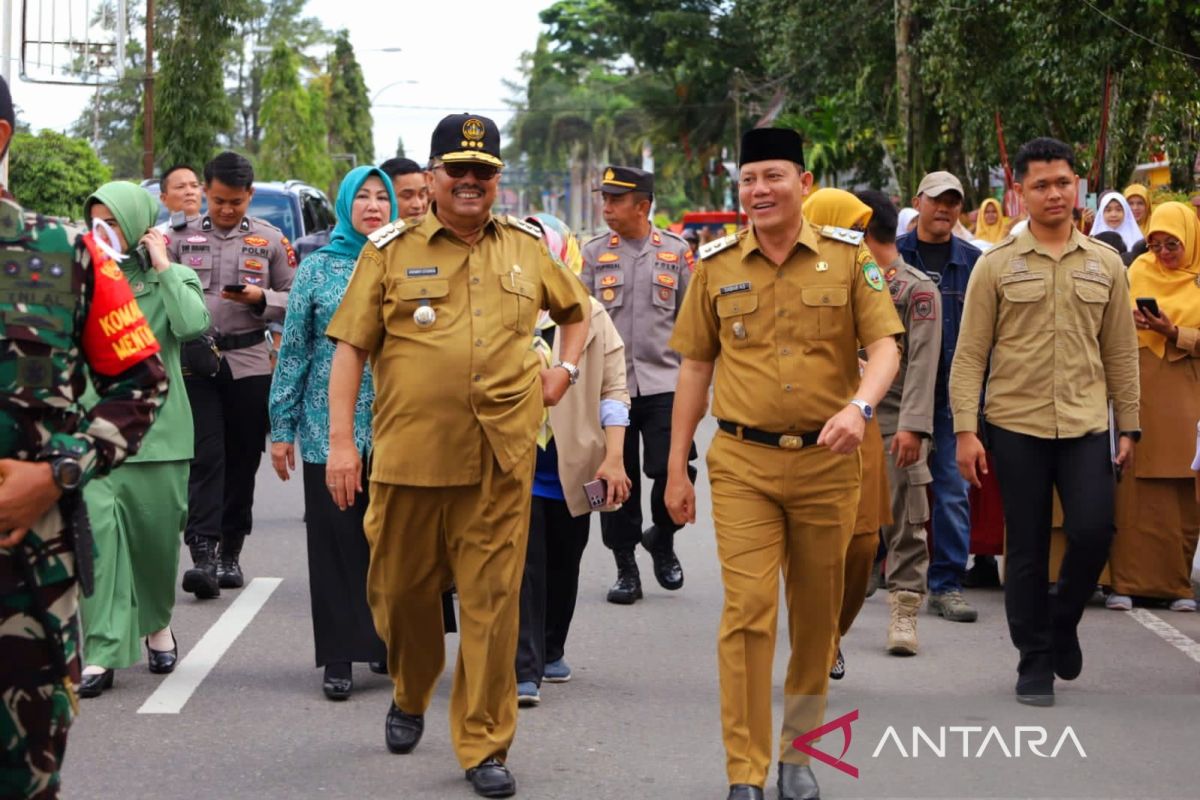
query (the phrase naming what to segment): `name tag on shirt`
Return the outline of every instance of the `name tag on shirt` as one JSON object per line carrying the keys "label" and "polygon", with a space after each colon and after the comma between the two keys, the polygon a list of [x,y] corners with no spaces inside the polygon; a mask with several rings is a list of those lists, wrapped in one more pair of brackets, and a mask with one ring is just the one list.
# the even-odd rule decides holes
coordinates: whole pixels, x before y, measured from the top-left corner
{"label": "name tag on shirt", "polygon": [[410,268],[406,270],[407,277],[426,277],[438,275],[439,267],[422,267],[418,268]]}
{"label": "name tag on shirt", "polygon": [[741,283],[732,284],[720,287],[719,291],[720,295],[725,295],[748,291],[752,288],[751,282],[739,282]]}

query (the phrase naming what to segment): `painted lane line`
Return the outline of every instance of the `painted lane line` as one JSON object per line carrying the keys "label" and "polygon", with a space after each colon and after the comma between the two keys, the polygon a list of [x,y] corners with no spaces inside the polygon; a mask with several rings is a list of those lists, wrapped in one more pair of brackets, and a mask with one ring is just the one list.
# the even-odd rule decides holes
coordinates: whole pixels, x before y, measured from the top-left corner
{"label": "painted lane line", "polygon": [[1200,664],[1200,644],[1193,640],[1171,625],[1145,609],[1134,609],[1126,612],[1142,625],[1182,652],[1194,661]]}
{"label": "painted lane line", "polygon": [[265,604],[282,579],[258,577],[252,580],[177,666],[163,681],[138,710],[138,714],[178,714],[196,690],[225,653]]}

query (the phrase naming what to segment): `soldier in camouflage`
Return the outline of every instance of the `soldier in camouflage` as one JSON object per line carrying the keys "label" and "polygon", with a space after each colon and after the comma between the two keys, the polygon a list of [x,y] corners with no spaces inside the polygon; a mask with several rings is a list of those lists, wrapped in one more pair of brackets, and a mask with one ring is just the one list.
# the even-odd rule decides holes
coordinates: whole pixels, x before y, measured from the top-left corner
{"label": "soldier in camouflage", "polygon": [[[0,320],[4,326],[0,350],[0,654],[0,798],[56,798],[68,727],[75,713],[79,666],[76,580],[88,592],[91,543],[79,491],[89,478],[105,473],[136,449],[166,395],[166,376],[155,341],[122,274],[91,235],[81,236],[39,215],[28,215],[0,188]],[[15,120],[8,85],[0,78],[0,156],[6,151]],[[101,398],[86,412],[78,403],[89,377]]]}

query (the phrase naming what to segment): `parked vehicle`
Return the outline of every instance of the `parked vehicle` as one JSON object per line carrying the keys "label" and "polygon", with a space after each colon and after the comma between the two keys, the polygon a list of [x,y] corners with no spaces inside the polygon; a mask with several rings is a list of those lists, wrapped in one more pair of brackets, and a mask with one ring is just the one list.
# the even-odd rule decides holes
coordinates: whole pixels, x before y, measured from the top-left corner
{"label": "parked vehicle", "polygon": [[[284,182],[254,182],[254,193],[247,215],[265,220],[278,228],[293,242],[305,237],[326,232],[334,226],[336,221],[332,205],[324,193],[310,185],[298,180],[291,180]],[[159,180],[151,179],[142,182],[142,186],[155,196],[159,196]],[[165,207],[160,204],[159,222],[167,221],[169,215]]]}

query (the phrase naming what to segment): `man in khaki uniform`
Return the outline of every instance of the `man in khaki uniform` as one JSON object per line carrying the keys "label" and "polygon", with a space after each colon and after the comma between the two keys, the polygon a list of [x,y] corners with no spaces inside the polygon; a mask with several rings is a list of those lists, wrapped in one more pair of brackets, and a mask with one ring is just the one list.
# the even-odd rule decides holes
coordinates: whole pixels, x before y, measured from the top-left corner
{"label": "man in khaki uniform", "polygon": [[877,410],[887,452],[893,523],[882,528],[888,553],[886,578],[891,614],[887,637],[887,651],[895,655],[915,655],[919,649],[916,628],[917,613],[924,599],[929,558],[926,529],[930,514],[927,490],[932,478],[927,461],[933,430],[934,391],[941,347],[941,297],[934,282],[921,271],[903,261],[896,247],[897,210],[888,197],[880,192],[863,190],[856,195],[874,211],[864,240],[887,279],[894,306],[906,329],[901,344],[902,357],[899,373]]}
{"label": "man in khaki uniform", "polygon": [[[780,569],[784,572],[791,648],[780,754],[779,787],[783,800],[818,797],[818,789],[806,755],[792,746],[793,739],[821,724],[843,589],[844,563],[858,505],[861,463],[858,451],[867,421],[896,373],[900,357],[894,337],[903,332],[878,267],[869,258],[859,261],[860,246],[843,240],[841,229],[818,228],[802,220],[801,203],[813,180],[804,170],[800,135],[785,129],[755,129],[743,136],[739,196],[753,227],[704,246],[670,344],[683,358],[675,399],[666,503],[676,523],[695,522],[695,495],[686,468],[693,433],[707,409],[708,390],[715,371],[714,411],[720,428],[707,454],[715,526],[725,597],[718,642],[722,722],[731,800],[762,799],[772,750],[772,673]],[[857,342],[864,342],[869,360],[860,381]]]}
{"label": "man in khaki uniform", "polygon": [[[505,797],[515,793],[515,782],[505,763],[516,725],[517,699],[513,666],[517,647],[519,600],[528,532],[536,437],[545,405],[554,405],[576,378],[587,331],[588,296],[579,280],[550,256],[537,227],[515,218],[491,216],[501,168],[499,130],[489,118],[465,114],[448,116],[436,127],[431,145],[433,206],[419,223],[396,221],[371,234],[327,335],[338,341],[330,381],[330,454],[327,470],[331,492],[340,507],[348,507],[361,487],[361,458],[353,442],[353,411],[364,364],[369,355],[376,386],[369,508],[363,525],[371,549],[367,591],[376,629],[388,646],[389,671],[396,685],[384,732],[389,750],[406,754],[416,747],[444,660],[441,593],[455,582],[461,609],[459,656],[450,700],[451,740],[468,779],[480,796]],[[560,325],[561,361],[546,371],[531,346],[535,323],[542,308]]]}
{"label": "man in khaki uniform", "polygon": [[[203,168],[209,212],[191,219],[181,230],[167,231],[169,260],[191,268],[200,280],[212,320],[211,333],[223,356],[215,376],[184,374],[194,420],[195,446],[188,487],[189,512],[185,535],[195,566],[184,573],[182,589],[204,599],[218,596],[221,588],[241,588],[244,579],[239,560],[245,537],[251,533],[255,478],[269,430],[267,404],[273,366],[266,337],[267,323],[283,321],[296,265],[295,254],[285,235],[269,223],[246,215],[253,193],[254,171],[249,161],[239,154],[224,151]],[[183,348],[203,347],[198,340]]]}
{"label": "man in khaki uniform", "polygon": [[[1029,215],[1029,228],[1000,242],[979,259],[967,288],[962,328],[949,380],[960,472],[976,487],[987,468],[984,446],[978,437],[980,392],[987,372],[986,431],[1002,495],[1007,533],[1005,603],[1011,639],[1019,652],[1017,701],[1045,707],[1054,703],[1054,679],[1072,680],[1080,674],[1083,660],[1076,629],[1106,561],[1114,532],[1114,457],[1110,455],[1108,404],[1111,399],[1119,436],[1116,466],[1131,467],[1135,441],[1140,437],[1137,342],[1125,269],[1114,250],[1081,234],[1072,224],[1077,188],[1072,147],[1053,139],[1041,138],[1025,143],[1014,160],[1016,182]],[[1068,546],[1052,595],[1048,576],[1053,490],[1061,499]]]}

